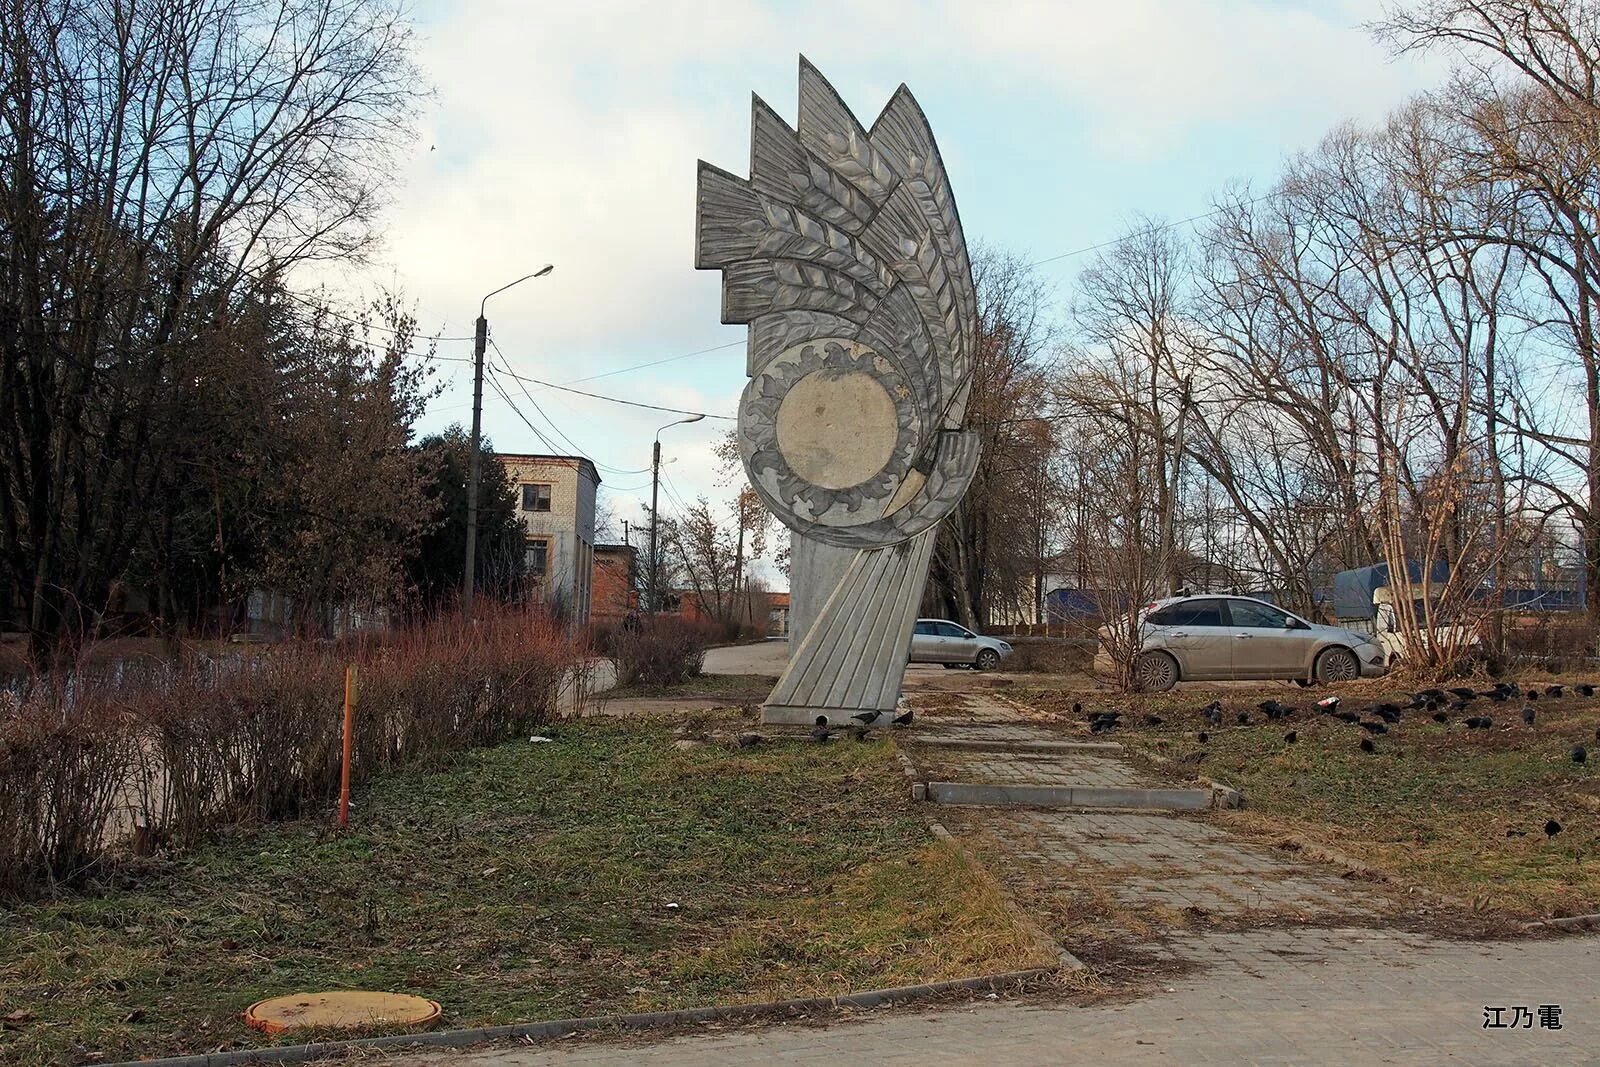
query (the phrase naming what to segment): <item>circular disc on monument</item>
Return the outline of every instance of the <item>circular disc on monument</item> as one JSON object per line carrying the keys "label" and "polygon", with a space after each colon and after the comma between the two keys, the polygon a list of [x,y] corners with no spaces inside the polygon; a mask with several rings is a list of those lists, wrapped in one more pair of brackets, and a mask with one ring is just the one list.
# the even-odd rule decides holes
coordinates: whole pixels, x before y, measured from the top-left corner
{"label": "circular disc on monument", "polygon": [[790,346],[752,376],[741,398],[740,442],[754,486],[774,511],[794,526],[859,527],[883,521],[909,479],[918,477],[911,464],[923,427],[922,411],[893,359],[847,337],[824,337]]}
{"label": "circular disc on monument", "polygon": [[251,1005],[244,1013],[245,1022],[253,1028],[272,1035],[296,1029],[324,1029],[412,1028],[431,1024],[442,1015],[442,1007],[438,1002],[407,994],[365,991],[331,991],[314,993],[299,993],[266,999]]}

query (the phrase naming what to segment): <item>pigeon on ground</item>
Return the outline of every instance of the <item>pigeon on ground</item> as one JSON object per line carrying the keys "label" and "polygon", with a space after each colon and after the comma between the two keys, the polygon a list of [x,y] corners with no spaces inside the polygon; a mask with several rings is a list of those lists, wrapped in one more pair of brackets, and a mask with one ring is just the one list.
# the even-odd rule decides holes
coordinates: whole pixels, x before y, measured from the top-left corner
{"label": "pigeon on ground", "polygon": [[1144,715],[1144,724],[1151,726],[1161,726],[1165,721],[1159,716],[1151,714]]}
{"label": "pigeon on ground", "polygon": [[1538,689],[1530,689],[1526,694],[1526,699],[1531,702],[1536,702],[1539,698],[1540,695]]}
{"label": "pigeon on ground", "polygon": [[1202,744],[1208,743],[1209,739],[1209,734],[1203,730],[1198,732],[1197,737],[1197,741]]}
{"label": "pigeon on ground", "polygon": [[1597,688],[1592,684],[1588,683],[1577,684],[1576,690],[1584,697],[1594,697]]}
{"label": "pigeon on ground", "polygon": [[1570,750],[1569,755],[1571,762],[1581,765],[1586,764],[1587,758],[1587,751],[1583,745],[1576,745]]}
{"label": "pigeon on ground", "polygon": [[1298,741],[1297,731],[1291,730],[1285,734],[1284,739],[1287,744],[1294,744]]}
{"label": "pigeon on ground", "polygon": [[1083,712],[1081,702],[1074,702],[1072,709],[1074,717],[1080,717]]}
{"label": "pigeon on ground", "polygon": [[1197,751],[1177,758],[1176,763],[1187,765],[1197,765],[1207,758],[1207,753],[1202,751]]}
{"label": "pigeon on ground", "polygon": [[1545,692],[1548,697],[1555,698],[1561,698],[1564,694],[1565,687],[1560,684],[1552,684],[1546,688]]}
{"label": "pigeon on ground", "polygon": [[1600,741],[1600,727],[1597,727],[1595,733],[1595,737],[1597,741]]}
{"label": "pigeon on ground", "polygon": [[817,724],[811,730],[809,736],[811,741],[815,743],[824,743],[832,739],[832,732],[827,724],[826,716],[818,716]]}
{"label": "pigeon on ground", "polygon": [[1370,754],[1375,752],[1375,746],[1370,738],[1363,737],[1360,741],[1359,747],[1362,752]]}
{"label": "pigeon on ground", "polygon": [[1532,726],[1535,722],[1536,716],[1536,710],[1532,704],[1528,704],[1523,707],[1521,714],[1522,719],[1526,725]]}
{"label": "pigeon on ground", "polygon": [[1544,826],[1544,831],[1548,838],[1552,838],[1563,831],[1560,823],[1554,819],[1549,819]]}
{"label": "pigeon on ground", "polygon": [[858,725],[854,725],[849,728],[849,732],[852,739],[858,742],[864,742],[868,739],[869,732],[866,727]]}
{"label": "pigeon on ground", "polygon": [[902,727],[911,725],[913,721],[913,710],[909,709],[903,713],[894,717],[891,721],[892,725]]}
{"label": "pigeon on ground", "polygon": [[1487,716],[1472,716],[1463,720],[1465,726],[1469,729],[1480,729],[1487,730],[1491,728],[1493,724],[1492,719]]}
{"label": "pigeon on ground", "polygon": [[1242,726],[1246,726],[1250,725],[1250,720],[1247,712],[1242,711],[1238,713],[1237,720],[1238,725]]}
{"label": "pigeon on ground", "polygon": [[1505,703],[1509,698],[1509,693],[1497,687],[1479,694],[1495,703]]}
{"label": "pigeon on ground", "polygon": [[1447,691],[1463,700],[1470,700],[1475,699],[1478,695],[1476,690],[1466,687],[1452,687]]}
{"label": "pigeon on ground", "polygon": [[1258,703],[1257,707],[1271,720],[1276,720],[1288,714],[1291,711],[1274,698]]}
{"label": "pigeon on ground", "polygon": [[1444,724],[1449,722],[1449,715],[1441,710],[1432,714],[1432,720],[1438,723]]}
{"label": "pigeon on ground", "polygon": [[1348,724],[1354,724],[1360,721],[1360,717],[1358,713],[1349,711],[1337,712],[1335,717]]}
{"label": "pigeon on ground", "polygon": [[880,710],[872,710],[874,711],[859,713],[851,716],[852,719],[860,723],[864,726],[870,725],[882,716],[883,712]]}
{"label": "pigeon on ground", "polygon": [[1401,716],[1401,709],[1392,703],[1379,703],[1370,709],[1371,714],[1391,724],[1399,723]]}
{"label": "pigeon on ground", "polygon": [[1357,725],[1368,733],[1374,735],[1387,733],[1388,729],[1386,725],[1380,722],[1374,722],[1360,721]]}
{"label": "pigeon on ground", "polygon": [[759,747],[764,744],[766,739],[761,735],[753,733],[745,733],[738,736],[738,747],[742,749],[754,748]]}

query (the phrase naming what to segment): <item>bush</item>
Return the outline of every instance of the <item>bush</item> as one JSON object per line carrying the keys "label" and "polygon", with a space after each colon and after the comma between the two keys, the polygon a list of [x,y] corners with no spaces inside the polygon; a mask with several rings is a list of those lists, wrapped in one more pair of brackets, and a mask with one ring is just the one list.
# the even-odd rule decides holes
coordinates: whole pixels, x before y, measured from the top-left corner
{"label": "bush", "polygon": [[612,636],[611,643],[616,662],[618,685],[657,688],[680,684],[701,674],[706,649],[715,641],[711,628],[691,624],[671,617],[659,616],[643,622],[638,629],[617,631]]}
{"label": "bush", "polygon": [[297,818],[327,807],[338,793],[342,755],[342,710],[345,667],[357,667],[358,685],[351,768],[356,783],[390,766],[521,736],[555,716],[564,687],[586,672],[586,654],[545,618],[509,612],[481,617],[473,625],[453,616],[373,642],[345,646],[308,642],[147,667],[35,680],[0,708],[0,894],[12,895],[85,876],[126,842],[137,852],[192,844],[226,824]]}

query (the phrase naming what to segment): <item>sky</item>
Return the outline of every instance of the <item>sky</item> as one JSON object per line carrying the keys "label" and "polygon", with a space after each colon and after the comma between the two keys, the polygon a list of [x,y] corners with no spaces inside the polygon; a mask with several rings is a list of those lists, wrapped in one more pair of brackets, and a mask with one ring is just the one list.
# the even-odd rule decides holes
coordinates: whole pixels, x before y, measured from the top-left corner
{"label": "sky", "polygon": [[[525,3],[466,0],[417,7],[419,63],[434,92],[422,101],[418,140],[403,158],[384,223],[385,239],[367,270],[335,281],[355,301],[383,286],[401,291],[427,334],[469,339],[482,295],[549,262],[556,269],[490,299],[491,361],[527,377],[647,403],[731,416],[743,383],[743,327],[719,324],[719,274],[692,269],[696,160],[748,173],[750,93],[795,123],[798,55],[820,68],[867,127],[903,81],[926,111],[947,166],[968,239],[1039,261],[1060,316],[1070,307],[1073,279],[1094,257],[1077,251],[1114,238],[1147,218],[1175,222],[1207,211],[1216,192],[1234,184],[1269,185],[1285,160],[1345,121],[1371,122],[1445,77],[1438,61],[1393,56],[1362,27],[1382,14],[1378,2],[1276,3],[1229,0],[861,2]],[[561,452],[588,454],[602,473],[602,504],[618,523],[647,521],[652,436],[676,416],[585,398],[503,378],[514,404]],[[712,446],[734,423],[709,419],[663,431],[663,515],[701,494],[724,501],[735,491],[719,479]],[[437,381],[444,386],[419,427],[424,433],[471,420],[471,341],[440,341]],[[484,431],[501,452],[550,452],[514,409],[486,385]],[[701,354],[623,373],[610,372],[692,352]]]}

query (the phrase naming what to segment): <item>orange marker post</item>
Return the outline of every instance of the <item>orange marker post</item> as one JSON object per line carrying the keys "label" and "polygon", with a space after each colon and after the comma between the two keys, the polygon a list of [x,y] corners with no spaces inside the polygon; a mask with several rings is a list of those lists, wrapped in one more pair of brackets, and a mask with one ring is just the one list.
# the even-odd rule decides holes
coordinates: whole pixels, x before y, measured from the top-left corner
{"label": "orange marker post", "polygon": [[340,829],[347,828],[350,790],[356,679],[356,668],[352,665],[347,668],[345,677],[341,785],[338,819]]}

